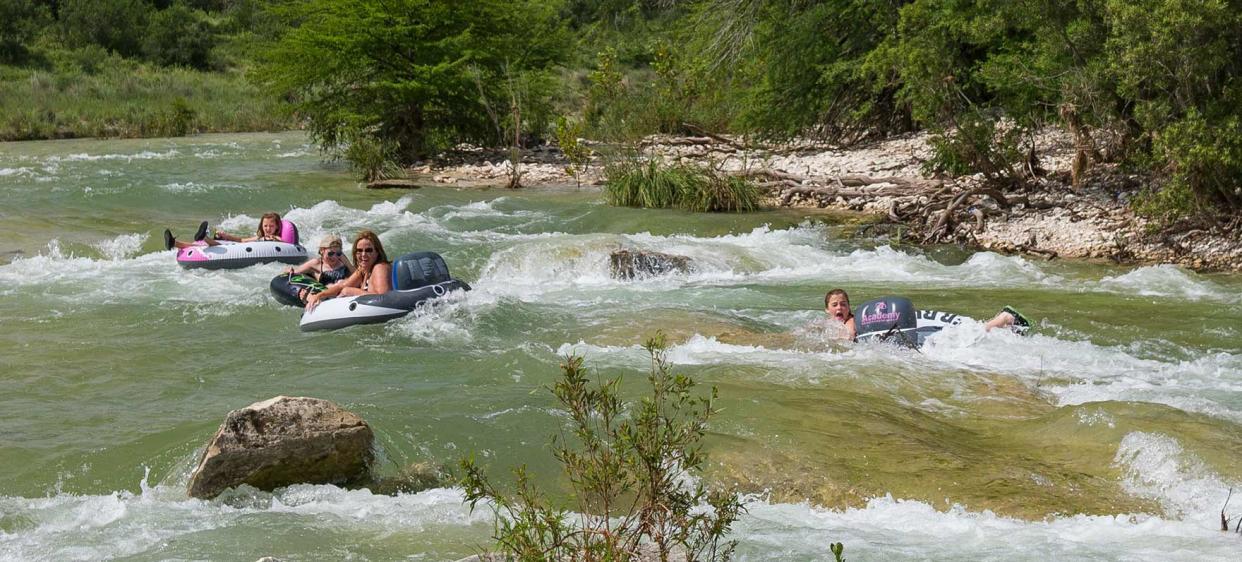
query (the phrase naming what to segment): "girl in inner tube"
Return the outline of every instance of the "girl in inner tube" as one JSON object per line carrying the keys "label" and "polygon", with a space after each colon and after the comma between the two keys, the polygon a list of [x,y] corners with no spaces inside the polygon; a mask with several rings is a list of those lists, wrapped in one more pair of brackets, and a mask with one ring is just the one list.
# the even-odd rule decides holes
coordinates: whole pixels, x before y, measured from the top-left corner
{"label": "girl in inner tube", "polygon": [[[272,241],[281,241],[280,235],[281,227],[281,216],[273,211],[262,215],[260,222],[255,235],[250,237],[239,237],[217,230],[214,237],[207,237],[208,223],[205,221],[200,224],[194,238],[195,242],[203,241],[209,246],[219,245],[218,239],[236,242]],[[164,233],[164,238],[166,249],[190,247],[195,244],[176,240],[170,230],[166,229]]]}

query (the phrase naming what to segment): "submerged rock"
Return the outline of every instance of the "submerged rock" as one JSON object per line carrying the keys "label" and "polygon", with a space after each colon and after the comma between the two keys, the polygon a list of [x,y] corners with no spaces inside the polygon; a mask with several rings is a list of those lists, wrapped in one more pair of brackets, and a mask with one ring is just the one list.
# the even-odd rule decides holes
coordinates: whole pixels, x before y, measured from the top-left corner
{"label": "submerged rock", "polygon": [[373,432],[367,423],[358,416],[328,401],[314,398],[279,396],[230,412],[206,449],[191,476],[188,492],[191,497],[209,499],[234,486],[248,484],[264,491],[299,483],[342,484],[367,478],[372,460]]}
{"label": "submerged rock", "polygon": [[655,252],[643,251],[617,250],[610,255],[611,273],[614,278],[627,280],[642,277],[678,272],[684,273],[692,270],[691,260],[687,257]]}

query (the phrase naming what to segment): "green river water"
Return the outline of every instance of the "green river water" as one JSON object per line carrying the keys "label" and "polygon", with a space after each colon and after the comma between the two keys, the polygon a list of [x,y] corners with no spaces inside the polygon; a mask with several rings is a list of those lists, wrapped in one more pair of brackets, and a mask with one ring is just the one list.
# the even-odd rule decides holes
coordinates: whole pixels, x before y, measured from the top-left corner
{"label": "green river water", "polygon": [[[597,189],[476,190],[439,186],[407,191],[362,190],[343,167],[325,164],[300,132],[118,141],[83,140],[0,144],[0,559],[9,560],[370,560],[456,560],[488,544],[490,511],[470,512],[453,486],[395,495],[310,485],[196,501],[184,494],[190,468],[228,411],[281,394],[327,398],[361,415],[376,430],[382,474],[415,464],[452,466],[471,452],[497,476],[526,463],[546,487],[560,485],[546,442],[565,422],[549,392],[563,354],[580,353],[601,376],[624,375],[626,396],[639,397],[648,362],[640,343],[658,329],[668,334],[676,368],[719,390],[721,413],[710,426],[706,480],[738,486],[749,508],[734,530],[740,560],[827,560],[829,542],[844,541],[849,560],[1242,559],[1242,537],[1219,531],[1219,513],[1242,458],[1242,275],[1199,274],[1169,266],[1124,267],[902,246],[849,236],[853,229],[830,215],[769,211],[740,216],[609,208]],[[391,254],[436,250],[473,289],[388,324],[309,334],[298,331],[299,310],[278,305],[266,289],[279,264],[216,272],[180,269],[161,242],[164,227],[189,238],[200,219],[241,234],[271,209],[298,224],[305,242],[371,227]],[[1032,336],[984,331],[974,322],[935,335],[922,352],[833,341],[822,321],[823,293],[836,286],[848,288],[854,303],[886,294],[908,295],[918,306],[985,319],[1009,303],[1036,321]],[[695,261],[694,272],[634,281],[611,279],[607,256],[618,247],[683,254]]]}

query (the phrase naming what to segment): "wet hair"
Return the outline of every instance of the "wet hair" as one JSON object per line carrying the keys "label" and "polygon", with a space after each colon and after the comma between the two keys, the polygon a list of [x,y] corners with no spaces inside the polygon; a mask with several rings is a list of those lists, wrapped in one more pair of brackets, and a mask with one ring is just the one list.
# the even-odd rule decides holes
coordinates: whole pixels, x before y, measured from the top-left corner
{"label": "wet hair", "polygon": [[830,301],[833,296],[839,295],[844,297],[847,304],[847,306],[850,301],[849,296],[845,290],[839,288],[835,288],[826,293],[824,298],[824,302],[825,310],[828,306]]}
{"label": "wet hair", "polygon": [[370,240],[376,251],[376,259],[373,265],[381,263],[387,263],[389,262],[378,235],[369,229],[365,229],[357,233],[353,245],[352,256],[354,264],[358,264],[358,243],[363,240]]}
{"label": "wet hair", "polygon": [[263,230],[263,224],[265,220],[270,219],[274,220],[277,228],[273,236],[279,238],[281,234],[281,227],[282,227],[280,214],[274,212],[270,212],[262,215],[257,228],[256,234],[258,238],[262,239],[267,237]]}

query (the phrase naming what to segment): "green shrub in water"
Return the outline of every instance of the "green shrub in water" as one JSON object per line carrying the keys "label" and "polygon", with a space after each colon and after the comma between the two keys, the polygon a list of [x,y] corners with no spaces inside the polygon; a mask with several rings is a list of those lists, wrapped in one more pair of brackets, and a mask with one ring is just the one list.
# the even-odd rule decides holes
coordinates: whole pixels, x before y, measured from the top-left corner
{"label": "green shrub in water", "polygon": [[344,152],[344,157],[349,163],[352,169],[359,173],[361,179],[365,181],[373,181],[391,178],[401,174],[401,169],[396,160],[396,148],[395,143],[382,141],[363,135],[356,135]]}
{"label": "green shrub in water", "polygon": [[481,501],[488,501],[495,511],[495,537],[506,560],[537,561],[634,560],[641,544],[657,551],[660,559],[713,560],[729,560],[735,543],[723,539],[743,508],[736,495],[723,491],[710,492],[700,483],[687,483],[701,472],[705,459],[700,447],[708,420],[714,413],[715,388],[708,397],[695,397],[693,379],[669,372],[662,333],[645,343],[653,364],[648,379],[652,392],[636,404],[623,402],[619,396],[620,378],[590,385],[581,357],[568,356],[562,366],[563,376],[551,389],[572,422],[567,433],[578,443],[574,447],[564,438],[553,438],[551,448],[572,488],[573,513],[553,505],[550,499],[533,485],[523,467],[516,470],[515,492],[503,492],[487,479],[473,459],[462,460],[462,485],[472,509]]}
{"label": "green shrub in water", "polygon": [[657,158],[642,159],[632,156],[607,165],[604,172],[607,177],[606,196],[609,203],[618,206],[657,208],[679,208],[699,212],[752,211],[759,207],[759,190],[754,184],[743,178],[727,175],[710,169],[687,165],[669,165]]}

